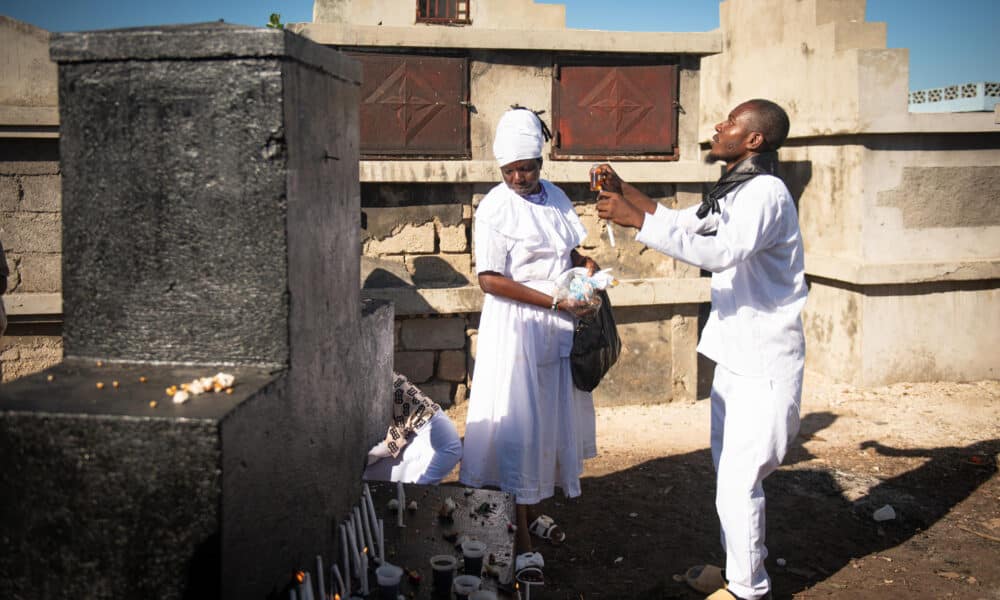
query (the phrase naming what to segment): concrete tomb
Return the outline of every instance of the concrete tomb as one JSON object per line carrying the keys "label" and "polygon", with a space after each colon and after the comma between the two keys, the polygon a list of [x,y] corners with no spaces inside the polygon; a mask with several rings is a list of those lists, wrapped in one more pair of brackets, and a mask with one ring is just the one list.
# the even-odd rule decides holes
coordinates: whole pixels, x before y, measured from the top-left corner
{"label": "concrete tomb", "polygon": [[[317,554],[334,554],[336,526],[359,497],[366,449],[383,434],[391,406],[371,399],[390,397],[393,316],[390,304],[359,301],[358,64],[340,54],[286,31],[209,24],[53,35],[51,56],[58,63],[63,207],[64,360],[60,365],[0,388],[0,528],[0,598],[263,598],[281,587],[294,568],[308,567]],[[175,405],[164,388],[222,371],[236,376],[231,394],[207,392]]]}

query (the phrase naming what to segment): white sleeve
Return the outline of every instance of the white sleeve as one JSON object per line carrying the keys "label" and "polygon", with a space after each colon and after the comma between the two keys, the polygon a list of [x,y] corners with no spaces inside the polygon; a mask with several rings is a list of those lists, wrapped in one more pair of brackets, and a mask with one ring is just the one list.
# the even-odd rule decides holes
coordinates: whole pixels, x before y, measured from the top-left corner
{"label": "white sleeve", "polygon": [[506,274],[509,250],[507,237],[495,230],[486,221],[477,221],[474,235],[475,249],[476,273],[495,272],[501,274]]}
{"label": "white sleeve", "polygon": [[[751,190],[744,190],[728,210],[728,220],[723,227],[716,228],[716,236],[705,236],[698,232],[706,227],[695,228],[687,211],[657,210],[656,214],[648,215],[636,239],[652,249],[711,272],[721,272],[748,258],[769,245],[778,215],[778,203],[773,190],[755,187]],[[714,217],[714,222],[718,223],[719,215],[713,214],[702,221],[708,221]]]}

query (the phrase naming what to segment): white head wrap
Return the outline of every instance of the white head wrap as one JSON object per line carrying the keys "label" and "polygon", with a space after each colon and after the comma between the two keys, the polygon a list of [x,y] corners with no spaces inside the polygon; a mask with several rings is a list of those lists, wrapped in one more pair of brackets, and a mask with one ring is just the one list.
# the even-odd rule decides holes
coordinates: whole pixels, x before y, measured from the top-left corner
{"label": "white head wrap", "polygon": [[521,160],[541,158],[544,139],[540,120],[532,111],[524,109],[515,109],[505,112],[498,124],[493,147],[494,154],[500,167]]}

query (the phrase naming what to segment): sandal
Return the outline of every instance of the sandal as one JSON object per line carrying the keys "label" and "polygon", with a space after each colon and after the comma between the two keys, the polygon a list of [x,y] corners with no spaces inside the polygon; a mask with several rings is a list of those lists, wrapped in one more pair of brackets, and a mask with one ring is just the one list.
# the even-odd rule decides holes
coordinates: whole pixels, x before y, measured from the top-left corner
{"label": "sandal", "polygon": [[683,578],[689,587],[703,594],[713,594],[718,590],[726,589],[726,582],[722,568],[713,565],[697,565],[688,569]]}
{"label": "sandal", "polygon": [[556,546],[560,545],[565,541],[566,535],[550,516],[546,515],[541,515],[533,521],[529,527],[529,532],[533,535],[542,539],[548,540],[551,544]]}
{"label": "sandal", "polygon": [[544,585],[544,577],[542,569],[544,568],[544,560],[541,554],[537,552],[526,552],[516,556],[515,561],[515,579],[519,582],[529,586],[540,585]]}

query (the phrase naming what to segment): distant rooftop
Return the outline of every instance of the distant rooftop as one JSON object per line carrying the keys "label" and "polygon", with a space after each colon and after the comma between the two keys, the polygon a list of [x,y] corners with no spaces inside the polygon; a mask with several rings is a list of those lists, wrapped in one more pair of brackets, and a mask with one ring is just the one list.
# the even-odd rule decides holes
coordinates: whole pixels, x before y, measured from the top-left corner
{"label": "distant rooftop", "polygon": [[909,92],[909,113],[941,113],[960,112],[993,111],[996,104],[1000,103],[1000,83],[994,82],[977,82],[913,91]]}

